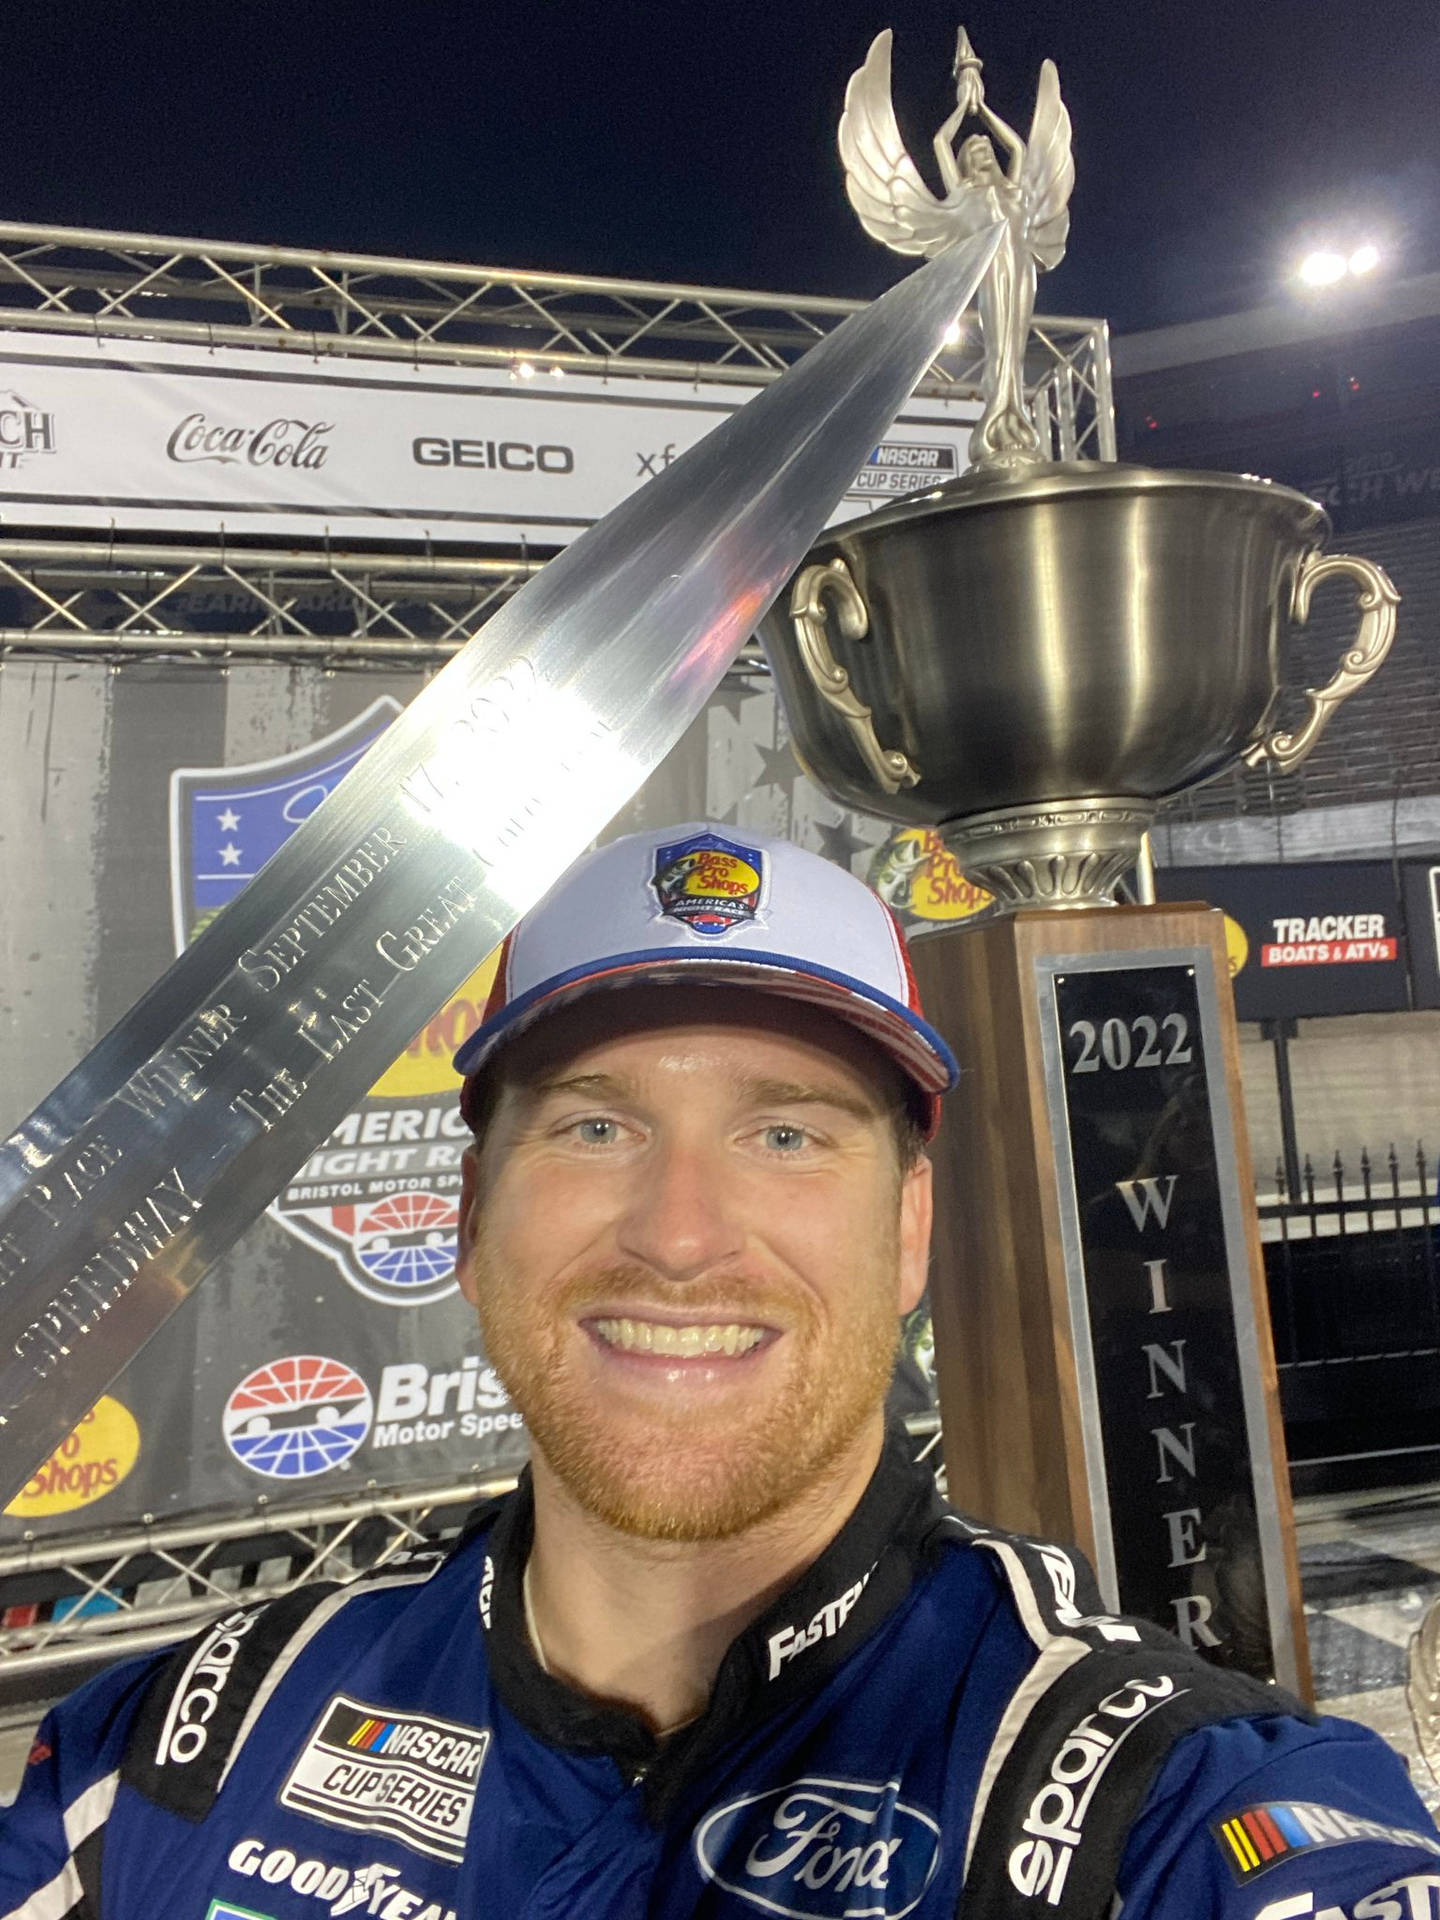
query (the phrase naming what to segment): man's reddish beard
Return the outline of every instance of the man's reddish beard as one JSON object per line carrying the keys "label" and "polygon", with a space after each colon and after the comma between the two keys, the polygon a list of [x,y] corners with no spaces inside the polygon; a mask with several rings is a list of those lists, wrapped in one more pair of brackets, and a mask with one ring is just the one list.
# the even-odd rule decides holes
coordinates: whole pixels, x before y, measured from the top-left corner
{"label": "man's reddish beard", "polygon": [[[600,1407],[564,1364],[565,1341],[591,1305],[614,1314],[630,1302],[637,1316],[666,1306],[666,1289],[644,1266],[616,1266],[576,1278],[543,1304],[508,1285],[487,1255],[482,1229],[473,1254],[477,1304],[486,1353],[524,1418],[533,1444],[582,1509],[620,1531],[643,1538],[694,1542],[734,1538],[795,1502],[842,1456],[883,1402],[892,1374],[900,1331],[892,1287],[883,1285],[885,1261],[865,1296],[875,1304],[861,1319],[829,1330],[809,1289],[737,1281],[707,1290],[691,1284],[667,1303],[692,1322],[763,1324],[781,1329],[789,1360],[784,1385],[743,1422],[729,1409],[706,1430],[690,1407],[675,1414]],[[888,1244],[888,1275],[894,1277],[894,1234]]]}

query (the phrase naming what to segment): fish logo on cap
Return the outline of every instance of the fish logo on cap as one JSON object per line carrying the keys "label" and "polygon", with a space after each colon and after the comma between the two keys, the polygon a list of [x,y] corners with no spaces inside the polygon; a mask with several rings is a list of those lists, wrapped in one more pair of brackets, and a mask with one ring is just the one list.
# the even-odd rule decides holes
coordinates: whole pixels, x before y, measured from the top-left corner
{"label": "fish logo on cap", "polygon": [[764,883],[765,857],[760,849],[732,842],[709,831],[657,848],[652,885],[659,900],[661,916],[682,920],[699,935],[718,938],[756,918]]}

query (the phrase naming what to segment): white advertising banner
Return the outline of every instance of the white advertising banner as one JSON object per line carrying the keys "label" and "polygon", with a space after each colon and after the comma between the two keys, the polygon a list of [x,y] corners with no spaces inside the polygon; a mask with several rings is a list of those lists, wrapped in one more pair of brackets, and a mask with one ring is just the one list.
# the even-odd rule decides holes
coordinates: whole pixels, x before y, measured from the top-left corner
{"label": "white advertising banner", "polygon": [[[0,329],[0,534],[43,528],[327,538],[381,538],[553,548],[564,544],[700,439],[756,391],[746,387],[629,377],[480,370],[137,341],[67,338]],[[859,475],[836,521],[953,476],[964,469],[974,401],[913,400]]]}

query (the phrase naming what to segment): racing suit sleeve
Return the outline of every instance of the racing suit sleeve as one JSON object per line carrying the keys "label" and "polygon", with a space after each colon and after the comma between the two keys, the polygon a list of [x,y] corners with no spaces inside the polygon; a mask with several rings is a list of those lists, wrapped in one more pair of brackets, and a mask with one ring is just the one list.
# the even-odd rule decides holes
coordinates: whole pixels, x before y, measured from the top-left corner
{"label": "racing suit sleeve", "polygon": [[169,1651],[118,1664],[82,1687],[46,1715],[36,1734],[14,1806],[0,1812],[0,1920],[99,1920],[99,1859],[105,1827],[116,1793],[122,1756],[138,1709],[151,1678],[170,1655]]}
{"label": "racing suit sleeve", "polygon": [[1131,1827],[1117,1883],[1125,1920],[1440,1920],[1440,1835],[1397,1755],[1376,1733],[1334,1717],[1313,1723],[1278,1716],[1212,1725],[1190,1733],[1177,1744]]}

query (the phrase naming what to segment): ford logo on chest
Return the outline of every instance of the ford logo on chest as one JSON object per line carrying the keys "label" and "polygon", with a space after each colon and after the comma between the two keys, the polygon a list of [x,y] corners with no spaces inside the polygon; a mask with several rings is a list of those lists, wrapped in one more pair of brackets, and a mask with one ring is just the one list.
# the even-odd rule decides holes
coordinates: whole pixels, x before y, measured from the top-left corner
{"label": "ford logo on chest", "polygon": [[868,1916],[897,1920],[917,1907],[939,1866],[940,1832],[933,1818],[899,1799],[899,1781],[878,1784],[807,1776],[778,1789],[739,1798],[709,1813],[695,1829],[694,1851],[704,1877],[766,1913],[808,1920]]}

